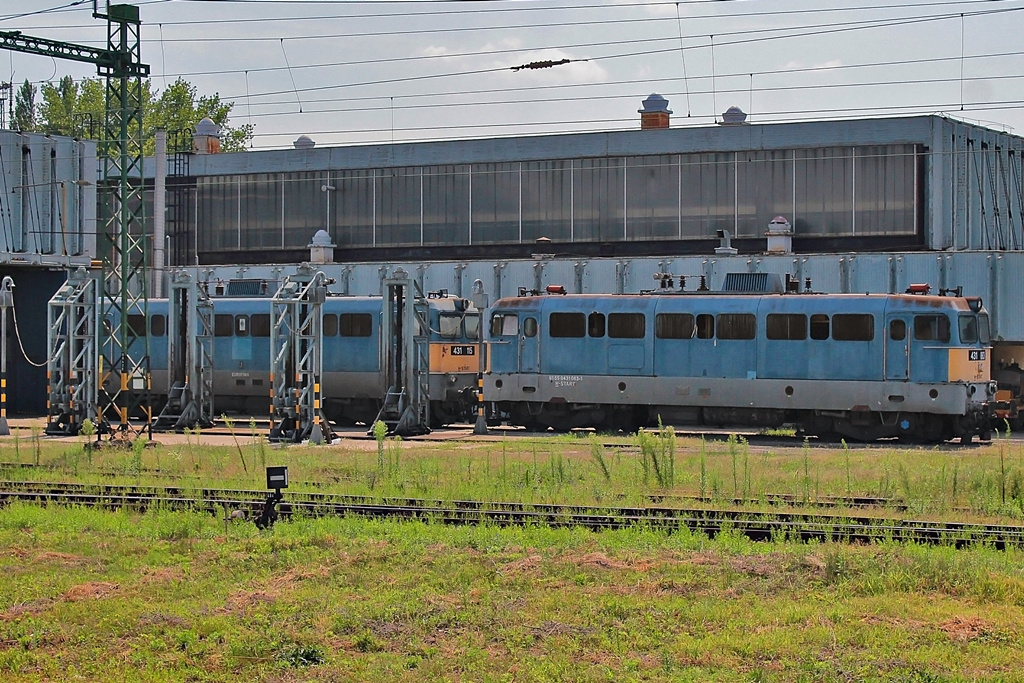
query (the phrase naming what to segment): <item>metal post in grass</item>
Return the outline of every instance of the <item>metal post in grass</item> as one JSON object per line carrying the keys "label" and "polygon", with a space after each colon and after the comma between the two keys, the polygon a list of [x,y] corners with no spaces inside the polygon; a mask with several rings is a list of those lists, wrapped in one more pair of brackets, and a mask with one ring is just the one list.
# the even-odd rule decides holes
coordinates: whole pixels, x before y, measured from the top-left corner
{"label": "metal post in grass", "polygon": [[276,506],[282,499],[281,489],[288,487],[288,468],[284,466],[271,466],[266,468],[267,488],[274,491],[266,497],[262,512],[255,522],[258,529],[266,529],[272,526],[278,517]]}
{"label": "metal post in grass", "polygon": [[7,327],[8,309],[13,307],[13,294],[14,282],[10,276],[4,276],[0,288],[0,435],[10,435],[10,430],[7,418],[7,366],[8,346]]}

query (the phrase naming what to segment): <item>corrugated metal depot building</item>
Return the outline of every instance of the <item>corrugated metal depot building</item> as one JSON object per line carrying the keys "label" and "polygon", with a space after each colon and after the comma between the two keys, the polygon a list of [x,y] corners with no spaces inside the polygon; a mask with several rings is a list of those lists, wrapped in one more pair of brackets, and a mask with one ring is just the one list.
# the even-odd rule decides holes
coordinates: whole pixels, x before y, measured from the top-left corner
{"label": "corrugated metal depot building", "polygon": [[[570,291],[608,292],[650,289],[654,271],[706,277],[714,289],[729,271],[771,271],[810,279],[820,291],[901,291],[912,282],[929,282],[934,288],[963,286],[966,294],[983,296],[992,310],[995,333],[1004,341],[1024,343],[1024,317],[1016,313],[1024,271],[1024,193],[1021,162],[1024,138],[940,116],[917,116],[844,121],[725,125],[457,141],[313,148],[229,154],[193,154],[167,182],[173,208],[167,226],[171,265],[199,265],[197,275],[203,280],[278,279],[292,271],[288,264],[309,260],[309,242],[316,231],[326,230],[336,247],[330,272],[338,292],[378,294],[381,278],[399,263],[416,274],[425,287],[468,294],[473,281],[480,278],[491,298],[515,293],[517,288],[562,284]],[[767,224],[780,214],[793,226],[792,255],[765,255]],[[715,256],[720,231],[729,231],[738,256]]]}
{"label": "corrugated metal depot building", "polygon": [[718,230],[730,230],[741,253],[763,250],[763,232],[774,215],[784,215],[794,227],[794,249],[801,253],[967,249],[1015,250],[1024,248],[1021,159],[1024,138],[937,116],[823,122],[727,125],[458,141],[321,148],[190,156],[187,173],[169,179],[169,187],[187,206],[175,211],[168,228],[172,264],[222,264],[302,261],[312,233],[325,228],[337,246],[336,259],[347,262],[452,258],[464,259],[529,257],[538,238],[549,238],[556,255],[621,257],[709,252]]}

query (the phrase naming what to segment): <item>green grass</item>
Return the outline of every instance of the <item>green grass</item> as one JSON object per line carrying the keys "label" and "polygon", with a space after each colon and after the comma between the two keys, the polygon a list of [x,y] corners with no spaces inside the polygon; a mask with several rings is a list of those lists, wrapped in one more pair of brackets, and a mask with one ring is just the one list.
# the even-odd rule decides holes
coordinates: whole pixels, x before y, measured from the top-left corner
{"label": "green grass", "polygon": [[[1024,550],[960,549],[882,543],[871,545],[756,543],[728,531],[711,540],[700,533],[634,529],[594,533],[578,529],[470,527],[348,519],[293,519],[261,532],[253,525],[195,513],[154,510],[146,514],[14,504],[0,511],[0,681],[197,681],[1003,681],[1024,680],[1019,661],[1024,639]],[[0,479],[264,489],[267,465],[288,465],[292,489],[370,495],[607,505],[642,505],[649,495],[706,495],[716,507],[734,498],[783,493],[807,499],[830,495],[883,495],[903,500],[911,511],[882,511],[885,515],[1019,523],[1024,495],[1024,452],[1009,439],[974,448],[754,447],[740,437],[707,440],[679,437],[668,429],[638,437],[575,435],[469,442],[378,439],[316,447],[272,447],[247,427],[235,426],[236,436],[223,446],[207,446],[199,433],[180,444],[118,450],[24,435],[0,440],[0,462],[34,465],[0,471]]]}
{"label": "green grass", "polygon": [[1020,523],[1024,516],[1024,444],[1004,439],[982,447],[904,448],[897,445],[867,448],[840,444],[828,449],[800,445],[755,447],[739,436],[706,441],[677,435],[669,428],[632,437],[584,434],[468,442],[438,442],[392,439],[345,441],[328,446],[270,446],[261,435],[239,426],[231,442],[221,446],[204,445],[202,434],[188,434],[185,443],[122,450],[114,448],[91,449],[73,442],[17,437],[0,441],[0,462],[39,464],[35,467],[0,469],[0,478],[68,480],[94,484],[118,483],[264,489],[266,465],[288,465],[292,488],[358,495],[514,501],[529,504],[644,505],[652,495],[702,496],[718,507],[740,497],[753,503],[769,494],[786,494],[804,502],[831,496],[877,496],[890,498],[916,516],[986,522]]}
{"label": "green grass", "polygon": [[576,529],[463,527],[350,519],[297,519],[261,533],[249,524],[229,524],[200,513],[158,512],[143,516],[85,509],[49,509],[18,503],[0,511],[0,668],[3,681],[71,680],[134,681],[336,680],[381,681],[674,681],[1019,680],[1019,654],[1024,643],[1024,585],[1020,551],[962,550],[895,545],[856,546],[753,542],[729,534],[715,540],[689,532],[669,534],[642,528],[596,534]]}

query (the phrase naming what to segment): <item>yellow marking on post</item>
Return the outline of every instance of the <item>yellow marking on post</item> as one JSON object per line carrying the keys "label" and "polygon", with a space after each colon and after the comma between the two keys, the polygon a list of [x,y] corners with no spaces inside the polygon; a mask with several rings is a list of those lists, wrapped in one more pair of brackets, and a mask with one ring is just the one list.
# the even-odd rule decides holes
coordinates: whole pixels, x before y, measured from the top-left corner
{"label": "yellow marking on post", "polygon": [[129,375],[126,373],[121,373],[121,391],[127,391],[128,389],[129,379]]}

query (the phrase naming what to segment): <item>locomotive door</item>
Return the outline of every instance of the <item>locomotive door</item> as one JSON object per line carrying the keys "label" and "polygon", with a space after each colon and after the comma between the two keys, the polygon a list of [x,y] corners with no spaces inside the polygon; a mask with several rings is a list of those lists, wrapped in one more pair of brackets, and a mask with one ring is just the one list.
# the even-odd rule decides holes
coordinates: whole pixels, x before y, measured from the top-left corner
{"label": "locomotive door", "polygon": [[519,372],[524,373],[539,373],[539,334],[537,318],[531,315],[524,318],[522,322],[521,333],[519,341]]}
{"label": "locomotive door", "polygon": [[909,350],[911,323],[909,316],[893,315],[887,317],[885,349],[885,380],[905,380],[909,378],[910,358]]}

